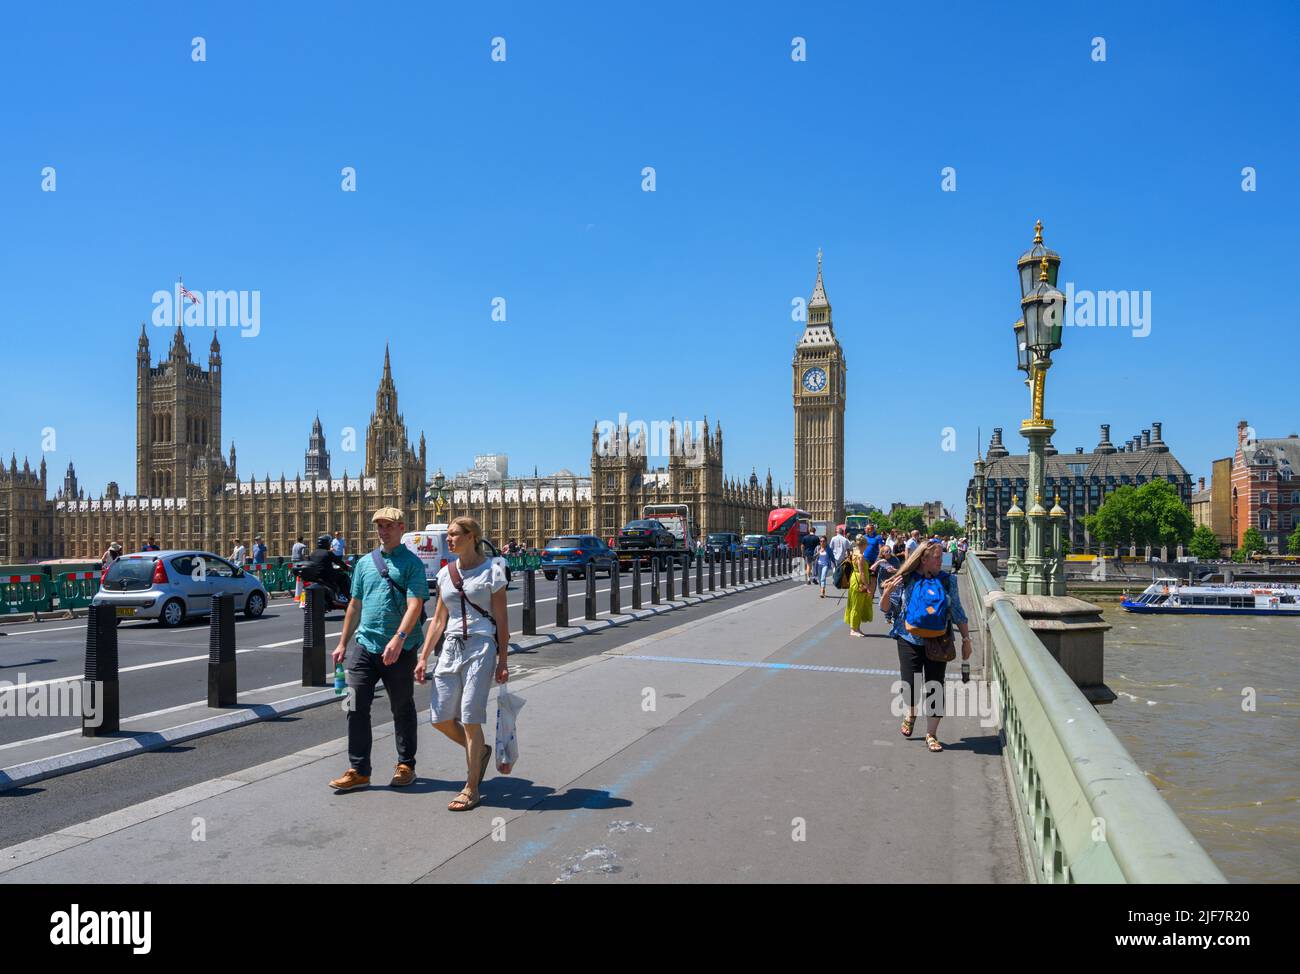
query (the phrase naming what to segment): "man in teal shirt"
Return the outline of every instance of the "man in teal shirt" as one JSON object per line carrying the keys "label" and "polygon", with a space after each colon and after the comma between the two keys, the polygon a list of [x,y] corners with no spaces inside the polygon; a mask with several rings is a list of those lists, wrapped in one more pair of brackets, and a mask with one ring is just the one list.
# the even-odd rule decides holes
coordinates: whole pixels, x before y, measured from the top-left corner
{"label": "man in teal shirt", "polygon": [[[381,508],[373,517],[380,543],[378,553],[388,577],[378,568],[375,552],[359,557],[353,570],[351,596],[339,641],[332,657],[336,665],[344,662],[349,690],[348,735],[349,771],[329,784],[340,792],[369,785],[371,772],[371,705],[377,683],[382,680],[390,702],[399,760],[390,785],[398,788],[414,782],[417,724],[414,696],[414,668],[422,638],[418,624],[429,591],[423,562],[400,541],[405,530],[404,517],[399,508]],[[349,642],[355,633],[357,645],[349,652]]]}

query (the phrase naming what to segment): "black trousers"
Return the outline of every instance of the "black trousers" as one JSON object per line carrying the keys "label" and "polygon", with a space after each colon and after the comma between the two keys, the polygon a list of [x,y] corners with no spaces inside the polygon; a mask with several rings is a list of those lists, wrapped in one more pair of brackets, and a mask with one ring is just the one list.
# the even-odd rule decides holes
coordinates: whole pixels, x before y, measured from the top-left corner
{"label": "black trousers", "polygon": [[[900,679],[905,685],[903,695],[909,709],[919,700],[925,716],[943,717],[944,713],[943,706],[945,672],[947,663],[931,661],[926,658],[924,646],[917,646],[900,637],[896,637],[900,666]],[[935,683],[939,689],[934,689]]]}
{"label": "black trousers", "polygon": [[417,743],[417,715],[414,697],[414,671],[418,654],[418,649],[406,649],[390,666],[383,663],[381,654],[369,652],[355,643],[347,655],[347,683],[352,696],[352,707],[348,714],[348,749],[350,766],[363,776],[370,776],[372,739],[371,708],[377,683],[382,679],[387,694],[394,723],[398,761],[414,768]]}

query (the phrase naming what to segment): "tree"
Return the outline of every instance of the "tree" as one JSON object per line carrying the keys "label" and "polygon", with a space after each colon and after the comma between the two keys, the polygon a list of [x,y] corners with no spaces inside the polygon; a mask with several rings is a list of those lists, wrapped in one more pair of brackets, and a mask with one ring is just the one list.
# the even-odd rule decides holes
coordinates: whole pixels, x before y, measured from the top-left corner
{"label": "tree", "polygon": [[914,530],[924,533],[926,528],[922,511],[918,508],[907,507],[898,509],[890,515],[891,528],[905,533],[909,533]]}
{"label": "tree", "polygon": [[1205,561],[1217,560],[1220,556],[1221,547],[1217,538],[1213,531],[1204,524],[1196,527],[1191,538],[1189,546],[1190,551],[1197,559]]}
{"label": "tree", "polygon": [[1088,530],[1104,544],[1114,546],[1129,544],[1139,547],[1175,546],[1188,543],[1193,535],[1194,520],[1171,483],[1160,478],[1136,488],[1125,484],[1108,496],[1096,513],[1085,518]]}
{"label": "tree", "polygon": [[1291,554],[1300,555],[1300,525],[1298,525],[1288,540],[1288,548]]}
{"label": "tree", "polygon": [[878,533],[885,534],[894,527],[888,515],[881,512],[875,512],[870,517],[871,521],[876,527]]}
{"label": "tree", "polygon": [[1270,550],[1261,533],[1253,527],[1248,529],[1245,533],[1240,549],[1246,553],[1246,557],[1257,552],[1264,553],[1268,553]]}
{"label": "tree", "polygon": [[952,520],[945,519],[941,519],[934,522],[931,526],[930,533],[942,537],[955,537],[961,535],[962,531],[960,526]]}

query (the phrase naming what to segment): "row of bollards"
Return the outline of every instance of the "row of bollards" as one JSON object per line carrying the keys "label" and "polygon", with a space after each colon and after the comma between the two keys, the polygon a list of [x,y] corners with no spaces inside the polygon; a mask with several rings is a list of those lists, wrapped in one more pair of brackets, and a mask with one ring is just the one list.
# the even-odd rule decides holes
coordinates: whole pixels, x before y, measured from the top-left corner
{"label": "row of bollards", "polygon": [[[84,680],[98,691],[97,713],[83,715],[82,736],[92,737],[120,733],[120,693],[118,641],[114,606],[103,604],[88,609]],[[208,707],[231,707],[237,704],[237,686],[234,597],[227,592],[213,597],[210,624],[208,668]],[[694,558],[695,593],[703,593],[706,563],[708,591],[716,591],[718,574],[725,589],[729,565],[731,587],[776,577],[793,569],[793,551],[783,547],[716,557],[714,551]],[[308,586],[305,591],[306,602],[302,646],[302,686],[327,687],[326,592],[318,586]],[[676,557],[661,558],[650,551],[651,605],[676,600]],[[536,583],[535,568],[525,570],[522,635],[537,634]],[[555,628],[569,628],[568,571],[560,569],[557,576]],[[631,609],[643,609],[645,580],[640,558],[632,560]],[[598,618],[594,566],[589,563],[585,569],[585,619]],[[609,613],[621,615],[621,572],[616,560],[610,567]],[[680,565],[681,598],[690,597],[690,567]]]}

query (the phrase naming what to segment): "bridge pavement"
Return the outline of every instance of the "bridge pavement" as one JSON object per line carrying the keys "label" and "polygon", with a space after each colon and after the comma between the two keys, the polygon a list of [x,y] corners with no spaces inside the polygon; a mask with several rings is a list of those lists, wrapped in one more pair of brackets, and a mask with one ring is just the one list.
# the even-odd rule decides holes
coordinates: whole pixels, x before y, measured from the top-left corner
{"label": "bridge pavement", "polygon": [[881,621],[869,624],[869,638],[852,639],[840,620],[841,603],[817,598],[815,589],[794,584],[763,598],[513,682],[511,688],[527,700],[520,719],[521,760],[508,778],[490,771],[481,808],[459,815],[445,810],[464,778],[457,751],[422,721],[416,784],[401,791],[385,786],[393,755],[390,725],[376,727],[376,788],[336,796],[325,783],[347,766],[342,738],[253,768],[229,774],[0,851],[0,882],[445,882],[450,881],[599,882],[1024,882],[996,735],[975,717],[948,717],[940,729],[947,751],[929,754],[921,732],[904,740],[889,706],[897,655]]}

